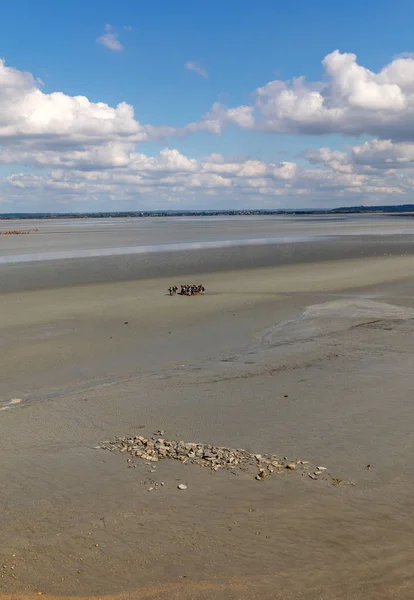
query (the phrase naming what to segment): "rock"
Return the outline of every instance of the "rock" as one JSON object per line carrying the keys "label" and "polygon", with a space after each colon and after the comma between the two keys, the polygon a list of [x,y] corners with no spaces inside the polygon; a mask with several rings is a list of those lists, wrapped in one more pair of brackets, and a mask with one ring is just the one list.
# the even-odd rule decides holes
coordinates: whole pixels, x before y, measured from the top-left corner
{"label": "rock", "polygon": [[268,473],[265,472],[264,469],[260,469],[258,475],[256,476],[256,480],[263,480],[267,477]]}
{"label": "rock", "polygon": [[[155,462],[161,460],[172,459],[180,461],[183,465],[188,464],[195,464],[202,467],[207,467],[213,471],[226,470],[235,474],[259,468],[259,479],[263,479],[274,472],[281,473],[285,469],[292,470],[299,469],[303,472],[308,469],[304,466],[308,461],[289,461],[286,457],[282,460],[275,455],[270,455],[249,452],[244,449],[238,449],[194,442],[185,442],[181,440],[167,440],[160,436],[164,435],[164,430],[157,430],[152,437],[136,436],[127,436],[102,443],[102,448],[113,452],[127,453],[134,458],[141,458],[150,469],[150,473],[155,473]],[[132,459],[128,457],[128,463],[133,463]]]}
{"label": "rock", "polygon": [[180,484],[176,487],[179,487],[177,488],[181,490],[185,490],[187,489],[187,485],[183,484]]}
{"label": "rock", "polygon": [[328,469],[325,467],[321,466],[317,466],[317,469],[320,471],[325,471]]}

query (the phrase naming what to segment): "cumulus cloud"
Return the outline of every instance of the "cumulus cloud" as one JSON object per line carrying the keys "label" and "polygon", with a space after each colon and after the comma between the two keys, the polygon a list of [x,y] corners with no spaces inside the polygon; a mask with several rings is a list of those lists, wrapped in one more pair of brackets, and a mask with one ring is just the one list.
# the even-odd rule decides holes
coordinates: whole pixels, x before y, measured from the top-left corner
{"label": "cumulus cloud", "polygon": [[212,107],[202,118],[199,122],[190,123],[183,128],[183,133],[187,134],[202,131],[216,135],[220,135],[225,126],[233,124],[238,125],[243,128],[253,129],[255,122],[253,115],[254,107],[245,106],[229,109],[223,106],[220,102],[216,102]]}
{"label": "cumulus cloud", "polygon": [[119,34],[115,32],[110,24],[105,25],[105,32],[101,36],[97,38],[96,42],[99,44],[104,46],[113,51],[117,51],[118,52],[124,49],[121,43],[118,38]]}
{"label": "cumulus cloud", "polygon": [[351,156],[353,161],[356,165],[367,166],[379,169],[395,169],[410,168],[414,167],[414,143],[404,142],[397,143],[390,140],[381,140],[375,139],[358,146],[353,147]]}
{"label": "cumulus cloud", "polygon": [[207,78],[208,76],[207,72],[205,69],[199,62],[195,61],[189,61],[184,64],[186,69],[195,72],[195,73],[203,78]]}
{"label": "cumulus cloud", "polygon": [[394,142],[391,140],[383,140],[375,139],[349,148],[347,152],[335,150],[325,147],[319,149],[306,152],[304,154],[311,164],[322,164],[335,172],[350,173],[360,172],[368,174],[386,172],[390,173],[402,169],[406,170],[414,168],[414,143],[406,142]]}
{"label": "cumulus cloud", "polygon": [[306,152],[304,154],[311,164],[322,164],[336,172],[345,173],[352,173],[354,169],[352,164],[351,157],[345,152],[331,149],[327,147],[322,148]]}
{"label": "cumulus cloud", "polygon": [[[165,148],[156,156],[149,156],[132,150],[128,153],[114,155],[115,162],[108,168],[99,168],[92,162],[92,158],[79,155],[68,157],[68,163],[61,162],[59,168],[51,168],[47,174],[17,173],[9,176],[7,180],[9,187],[23,194],[41,190],[42,196],[59,193],[80,199],[114,197],[119,202],[137,197],[157,200],[157,206],[165,206],[164,202],[174,201],[178,205],[197,202],[200,207],[210,207],[218,203],[225,206],[235,202],[239,206],[270,205],[277,206],[283,199],[283,206],[290,202],[308,205],[314,202],[331,204],[332,199],[359,201],[359,197],[369,198],[371,202],[382,201],[406,194],[411,185],[409,176],[406,181],[386,172],[369,174],[359,171],[357,165],[350,170],[329,167],[331,161],[346,162],[345,156],[330,156],[326,148],[308,160],[314,164],[322,163],[324,168],[304,168],[293,162],[272,163],[250,158],[235,157],[227,158],[219,154],[210,155],[201,160],[187,157],[175,149]],[[58,160],[51,167],[59,166]],[[86,160],[89,168],[84,168]],[[104,162],[100,157],[98,164]]]}
{"label": "cumulus cloud", "polygon": [[0,143],[36,142],[36,147],[71,146],[82,144],[97,144],[122,140],[136,143],[161,138],[174,132],[174,128],[146,126],[135,119],[133,106],[123,102],[114,108],[102,102],[92,102],[84,96],[69,96],[61,92],[45,93],[41,91],[37,82],[32,75],[7,66],[4,60],[0,60]]}
{"label": "cumulus cloud", "polygon": [[[356,55],[351,53],[342,53],[337,49],[322,60],[325,80],[313,83],[300,76],[289,81],[275,80],[255,90],[253,105],[230,108],[221,105],[215,105],[212,110],[217,119],[211,131],[221,132],[222,127],[232,122],[244,128],[276,133],[310,134],[317,135],[336,133],[357,136],[365,134],[380,138],[404,141],[414,140],[414,58],[409,54],[397,57],[376,73],[358,64]],[[234,118],[235,111],[239,118]]]}
{"label": "cumulus cloud", "polygon": [[[74,203],[78,209],[94,200],[97,210],[105,205],[114,209],[124,206],[139,208],[135,202],[152,207],[185,206],[205,208],[219,206],[317,206],[338,204],[412,201],[414,180],[414,140],[389,136],[376,138],[344,150],[335,150],[325,147],[303,153],[298,161],[265,161],[243,156],[226,157],[217,152],[199,159],[187,156],[169,146],[153,157],[137,150],[138,143],[191,134],[198,131],[219,135],[227,125],[252,130],[311,132],[341,131],[344,110],[353,124],[370,122],[367,116],[375,113],[378,123],[395,118],[394,124],[411,110],[411,89],[414,97],[414,81],[410,83],[408,59],[397,59],[377,74],[373,85],[367,73],[363,79],[368,86],[362,89],[353,80],[363,77],[353,56],[333,53],[326,63],[333,74],[325,83],[309,84],[303,80],[288,83],[271,82],[266,92],[257,92],[254,104],[229,108],[217,103],[198,121],[180,128],[142,124],[135,118],[133,107],[124,102],[114,108],[103,102],[92,102],[84,96],[70,96],[59,92],[45,94],[33,75],[12,68],[0,60],[0,164],[7,164],[10,175],[0,181],[0,196],[18,202],[34,198],[46,199],[49,207],[58,202]],[[341,86],[331,83],[339,72],[343,73]],[[387,86],[385,96],[375,86]],[[407,132],[412,127],[407,116]]]}

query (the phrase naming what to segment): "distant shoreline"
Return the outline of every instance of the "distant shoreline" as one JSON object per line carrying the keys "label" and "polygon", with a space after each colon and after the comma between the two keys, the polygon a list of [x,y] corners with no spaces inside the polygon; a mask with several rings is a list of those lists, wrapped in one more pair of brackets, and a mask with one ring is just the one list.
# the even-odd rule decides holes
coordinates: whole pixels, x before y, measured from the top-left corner
{"label": "distant shoreline", "polygon": [[8,213],[0,214],[0,220],[50,219],[111,218],[141,218],[172,217],[197,217],[228,216],[249,216],[318,215],[359,214],[389,214],[396,213],[407,216],[414,214],[414,205],[382,206],[375,207],[371,206],[342,207],[333,209],[283,209],[267,210],[263,209],[229,210],[202,210],[162,211],[128,211],[106,212],[66,213]]}

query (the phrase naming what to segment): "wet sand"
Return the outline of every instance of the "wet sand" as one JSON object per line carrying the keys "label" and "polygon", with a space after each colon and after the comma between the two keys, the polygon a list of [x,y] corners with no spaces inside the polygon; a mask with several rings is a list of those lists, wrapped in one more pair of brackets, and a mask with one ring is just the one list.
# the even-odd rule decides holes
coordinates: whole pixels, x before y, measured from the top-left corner
{"label": "wet sand", "polygon": [[230,218],[90,219],[50,221],[0,221],[0,232],[9,229],[39,229],[36,234],[17,236],[0,236],[0,293],[67,286],[185,276],[189,274],[198,277],[212,273],[355,258],[389,255],[414,255],[414,219],[408,216],[370,215],[343,215],[335,217],[252,217]]}
{"label": "wet sand", "polygon": [[[412,339],[414,326],[414,259],[408,255],[364,255],[365,241],[352,249],[364,256],[333,260],[334,241],[324,262],[308,246],[307,262],[213,272],[202,276],[209,294],[195,298],[168,297],[165,292],[172,279],[144,279],[9,292],[0,295],[1,360],[0,437],[1,442],[0,591],[11,598],[47,596],[128,598],[321,599],[412,598],[414,582],[411,562],[414,467],[411,460],[413,407]],[[123,456],[94,448],[102,441],[129,434],[148,436],[163,428],[166,439],[197,441],[296,458],[327,467],[326,474],[314,480],[293,470],[258,482],[248,474],[234,475],[170,461],[159,461],[155,468],[138,459],[134,466]],[[148,493],[148,488],[162,481],[165,485]],[[188,486],[184,492],[177,489],[179,482]]]}

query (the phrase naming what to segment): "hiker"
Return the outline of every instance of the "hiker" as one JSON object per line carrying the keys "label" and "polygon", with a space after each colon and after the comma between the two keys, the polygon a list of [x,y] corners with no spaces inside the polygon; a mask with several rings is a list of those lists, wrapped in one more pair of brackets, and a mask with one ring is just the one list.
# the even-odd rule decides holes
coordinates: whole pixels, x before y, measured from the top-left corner
{"label": "hiker", "polygon": [[[194,285],[185,285],[181,284],[180,289],[179,295],[185,296],[192,296],[205,294],[205,288],[201,284],[197,285],[193,284]],[[178,291],[178,286],[173,286],[168,289],[170,295],[176,295]]]}

